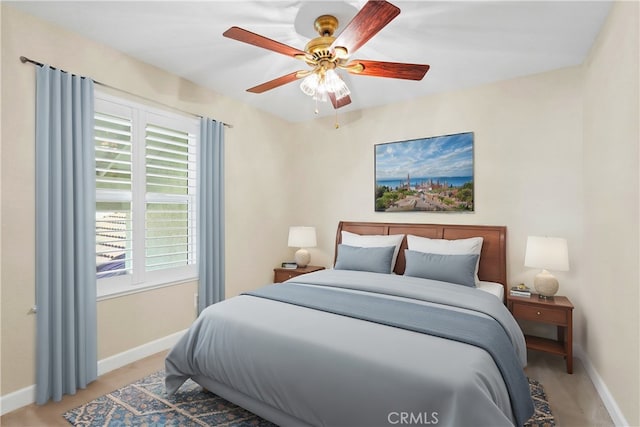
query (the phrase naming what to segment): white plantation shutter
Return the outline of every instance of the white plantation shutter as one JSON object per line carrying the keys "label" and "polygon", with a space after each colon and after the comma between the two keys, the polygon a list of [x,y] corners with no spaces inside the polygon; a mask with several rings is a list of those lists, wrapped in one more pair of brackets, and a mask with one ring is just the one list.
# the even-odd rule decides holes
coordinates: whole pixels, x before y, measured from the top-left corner
{"label": "white plantation shutter", "polygon": [[98,280],[98,295],[126,292],[136,289],[193,279],[197,276],[196,261],[196,153],[198,126],[197,119],[171,113],[103,94],[96,94],[95,135],[96,159],[96,272]]}
{"label": "white plantation shutter", "polygon": [[145,242],[147,271],[195,264],[195,181],[196,177],[195,144],[195,135],[154,125],[148,124],[146,128],[145,144],[146,170],[146,231]]}
{"label": "white plantation shutter", "polygon": [[132,157],[131,130],[132,124],[130,119],[101,113],[96,113],[94,117],[95,122],[96,188],[96,270],[98,279],[131,273],[133,256],[132,251],[132,223],[131,210],[132,188]]}

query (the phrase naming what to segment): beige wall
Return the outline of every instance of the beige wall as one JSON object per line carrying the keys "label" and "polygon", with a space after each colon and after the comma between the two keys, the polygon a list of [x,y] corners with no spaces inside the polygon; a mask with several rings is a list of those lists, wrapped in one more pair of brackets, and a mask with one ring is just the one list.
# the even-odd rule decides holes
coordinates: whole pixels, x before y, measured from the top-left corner
{"label": "beige wall", "polygon": [[[89,41],[57,29],[2,5],[2,218],[1,270],[2,312],[2,395],[33,383],[34,321],[27,311],[33,303],[34,260],[33,233],[33,124],[34,72],[32,67],[18,63],[21,54],[178,108],[232,123],[235,127],[227,132],[226,176],[227,236],[227,293],[228,297],[270,281],[273,266],[293,254],[286,246],[287,226],[294,224],[316,225],[319,247],[312,250],[312,263],[330,266],[338,220],[469,223],[508,226],[508,282],[531,282],[536,270],[523,268],[525,236],[539,234],[565,237],[569,240],[571,271],[558,274],[562,292],[575,303],[576,340],[584,348],[632,425],[639,424],[638,415],[638,107],[628,108],[638,91],[637,3],[616,6],[586,65],[530,76],[339,116],[341,127],[336,131],[331,118],[291,125]],[[476,213],[467,214],[407,213],[374,213],[373,146],[378,143],[468,131],[475,132]],[[184,328],[193,319],[193,284],[99,302],[99,338],[101,359]],[[615,284],[616,294],[600,284]],[[179,313],[175,319],[167,319],[168,312]]]}
{"label": "beige wall", "polygon": [[[290,219],[290,193],[279,191],[289,181],[292,139],[287,123],[98,44],[50,25],[2,4],[2,54],[1,213],[2,217],[1,242],[1,372],[0,396],[34,384],[35,348],[35,317],[27,312],[35,304],[34,235],[34,126],[35,67],[18,61],[20,54],[77,74],[88,76],[100,82],[176,108],[233,124],[235,128],[226,130],[226,209],[227,295],[233,295],[271,280],[273,266],[287,257],[286,237]],[[194,319],[193,297],[197,284],[191,283],[98,302],[98,327],[99,359],[105,358],[185,329]]]}
{"label": "beige wall", "polygon": [[581,305],[588,315],[581,333],[578,337],[591,361],[609,389],[630,425],[640,425],[640,382],[639,255],[639,125],[640,114],[639,103],[639,18],[640,8],[638,2],[620,2],[615,4],[605,25],[585,64],[584,109],[584,175],[585,195],[583,207],[584,213],[584,244],[583,281],[581,285]]}

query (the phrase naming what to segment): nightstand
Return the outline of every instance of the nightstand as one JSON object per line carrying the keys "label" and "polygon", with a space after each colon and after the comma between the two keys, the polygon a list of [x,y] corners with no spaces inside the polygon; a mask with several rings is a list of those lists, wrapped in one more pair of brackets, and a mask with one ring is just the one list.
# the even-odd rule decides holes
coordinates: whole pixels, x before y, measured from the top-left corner
{"label": "nightstand", "polygon": [[318,266],[307,265],[306,267],[301,267],[293,269],[285,268],[274,268],[274,283],[280,283],[303,274],[309,273],[322,270],[326,267]]}
{"label": "nightstand", "polygon": [[566,360],[567,373],[572,374],[573,370],[572,339],[572,312],[574,307],[567,297],[561,296],[554,296],[553,299],[540,299],[537,294],[532,294],[531,297],[520,297],[508,295],[507,297],[508,307],[514,318],[555,325],[557,326],[557,340],[548,339],[529,335],[525,335],[527,348],[564,356]]}

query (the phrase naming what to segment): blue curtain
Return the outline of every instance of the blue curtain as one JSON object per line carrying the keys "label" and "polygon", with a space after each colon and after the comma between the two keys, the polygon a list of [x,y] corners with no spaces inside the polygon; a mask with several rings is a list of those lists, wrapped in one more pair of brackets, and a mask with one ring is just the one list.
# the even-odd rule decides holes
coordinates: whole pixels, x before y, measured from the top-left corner
{"label": "blue curtain", "polygon": [[200,144],[198,154],[198,174],[197,197],[198,213],[197,260],[199,271],[198,302],[198,313],[208,306],[224,299],[225,293],[224,216],[224,124],[207,118],[201,118]]}
{"label": "blue curtain", "polygon": [[95,264],[95,164],[93,135],[94,113],[94,85],[92,80],[43,66],[37,68],[36,98],[36,303],[37,307],[36,356],[36,402],[41,405],[51,399],[59,402],[64,394],[74,394],[78,388],[84,388],[97,377],[96,277]]}

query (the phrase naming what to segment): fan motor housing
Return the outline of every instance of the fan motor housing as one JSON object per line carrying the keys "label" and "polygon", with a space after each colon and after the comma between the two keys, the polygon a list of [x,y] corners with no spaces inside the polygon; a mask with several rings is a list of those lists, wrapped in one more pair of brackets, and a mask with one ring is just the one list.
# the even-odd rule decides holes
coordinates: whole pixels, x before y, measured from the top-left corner
{"label": "fan motor housing", "polygon": [[314,26],[319,35],[319,36],[309,41],[305,47],[305,51],[313,56],[315,60],[330,59],[334,56],[329,49],[335,39],[333,35],[338,26],[338,19],[331,15],[321,15],[315,21]]}
{"label": "fan motor housing", "polygon": [[335,37],[327,36],[322,36],[313,39],[309,41],[305,47],[305,51],[315,57],[315,59],[330,58],[332,55],[329,48],[335,39]]}

